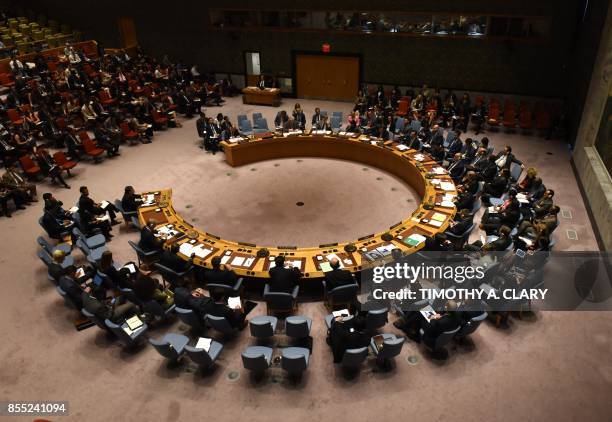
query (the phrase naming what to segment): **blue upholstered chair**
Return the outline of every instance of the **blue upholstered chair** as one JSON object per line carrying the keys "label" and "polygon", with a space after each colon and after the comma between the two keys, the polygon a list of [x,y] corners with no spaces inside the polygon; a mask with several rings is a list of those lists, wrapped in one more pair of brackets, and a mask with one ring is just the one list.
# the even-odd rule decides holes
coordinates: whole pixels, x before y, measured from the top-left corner
{"label": "blue upholstered chair", "polygon": [[172,362],[176,362],[180,359],[189,340],[187,336],[175,333],[167,333],[160,341],[152,338],[149,339],[149,343],[158,351],[158,353],[167,359]]}
{"label": "blue upholstered chair", "polygon": [[287,336],[292,338],[296,338],[298,339],[308,337],[310,333],[312,325],[312,319],[308,317],[304,316],[290,316],[285,319],[285,331]]}
{"label": "blue upholstered chair", "polygon": [[264,374],[266,370],[270,367],[272,359],[273,349],[269,347],[261,346],[251,346],[241,353],[244,368],[252,372],[256,375],[260,376]]}
{"label": "blue upholstered chair", "polygon": [[387,366],[391,360],[400,354],[405,341],[405,337],[398,337],[394,334],[388,333],[382,333],[383,339],[382,348],[379,349],[373,337],[369,346],[376,357],[377,363],[381,366]]}
{"label": "blue upholstered chair", "polygon": [[107,318],[104,322],[109,329],[113,332],[121,343],[126,347],[131,347],[135,346],[142,340],[144,335],[148,329],[148,325],[145,323],[140,327],[129,334],[123,329],[127,327],[127,324],[125,322],[120,325],[113,322],[108,319]]}
{"label": "blue upholstered chair", "polygon": [[213,340],[208,351],[188,345],[185,346],[185,351],[191,360],[197,364],[204,369],[208,369],[212,367],[215,363],[220,354],[223,349],[223,345],[218,342]]}
{"label": "blue upholstered chair", "polygon": [[252,318],[249,322],[250,332],[252,337],[259,338],[266,338],[274,336],[274,332],[275,332],[278,321],[277,317],[271,316],[257,316]]}
{"label": "blue upholstered chair", "polygon": [[309,362],[310,352],[307,348],[297,347],[287,347],[282,349],[281,364],[282,369],[286,371],[291,377],[300,377],[307,368]]}

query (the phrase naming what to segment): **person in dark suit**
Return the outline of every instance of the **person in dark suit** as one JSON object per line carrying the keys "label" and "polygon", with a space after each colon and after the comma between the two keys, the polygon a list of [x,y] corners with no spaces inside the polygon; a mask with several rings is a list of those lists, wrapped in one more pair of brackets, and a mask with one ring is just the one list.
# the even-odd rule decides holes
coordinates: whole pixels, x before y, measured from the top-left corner
{"label": "person in dark suit", "polygon": [[491,212],[487,209],[482,217],[481,222],[480,229],[485,230],[489,234],[497,231],[500,226],[505,225],[509,227],[514,227],[520,218],[520,204],[516,197],[517,194],[515,189],[511,188],[508,193],[508,197],[501,206],[495,207],[495,212]]}
{"label": "person in dark suit", "polygon": [[274,123],[276,128],[285,128],[285,127],[289,120],[289,117],[286,111],[282,110],[283,111],[278,112],[275,118]]}
{"label": "person in dark suit", "polygon": [[212,299],[206,295],[204,290],[201,288],[197,288],[190,290],[184,287],[176,287],[174,297],[174,302],[176,306],[185,309],[189,309],[193,311],[203,323],[208,312],[212,303]]}
{"label": "person in dark suit", "polygon": [[284,256],[280,255],[274,259],[275,266],[269,270],[270,280],[269,284],[270,286],[270,291],[275,292],[280,292],[291,293],[298,282],[302,275],[301,271],[290,264],[285,268],[285,261]]}
{"label": "person in dark suit", "polygon": [[119,150],[120,142],[108,133],[103,127],[101,122],[97,122],[93,132],[98,145],[106,150],[109,157],[116,156],[120,155]]}
{"label": "person in dark suit", "polygon": [[448,157],[454,157],[455,154],[460,153],[463,147],[463,144],[460,138],[461,131],[455,131],[456,136],[453,139],[448,147],[447,156]]}
{"label": "person in dark suit", "polygon": [[504,150],[498,154],[495,158],[496,163],[499,168],[507,169],[509,170],[512,163],[515,163],[521,166],[521,168],[524,168],[524,164],[513,155],[511,146],[506,146]]}
{"label": "person in dark suit", "polygon": [[466,251],[474,251],[497,252],[501,252],[505,251],[512,242],[510,235],[511,229],[506,226],[501,226],[498,231],[498,238],[490,242],[483,245],[481,241],[479,240],[471,244],[466,244],[463,249]]}
{"label": "person in dark suit", "polygon": [[267,87],[267,83],[265,79],[264,75],[260,75],[260,78],[258,84],[258,88],[262,90],[263,90]]}
{"label": "person in dark suit", "polygon": [[315,108],[315,112],[313,115],[311,120],[311,124],[313,128],[318,128],[319,126],[323,121],[323,117],[325,117],[320,113],[320,109],[321,108],[317,107]]}
{"label": "person in dark suit", "polygon": [[474,208],[475,196],[468,191],[458,187],[458,194],[454,201],[457,210],[461,210],[466,209],[470,211]]}
{"label": "person in dark suit", "polygon": [[99,271],[108,277],[111,283],[110,288],[118,288],[116,287],[133,289],[134,283],[133,276],[129,269],[124,267],[119,269],[115,268],[112,252],[108,250],[103,252],[98,266]]}
{"label": "person in dark suit", "polygon": [[492,181],[484,184],[482,199],[485,204],[490,204],[489,200],[491,196],[494,197],[501,197],[505,191],[508,185],[509,181],[509,170],[505,168],[501,170],[499,175],[495,177]]}
{"label": "person in dark suit", "polygon": [[540,199],[533,204],[533,210],[536,217],[541,217],[548,213],[553,205],[554,190],[549,189],[544,192],[544,194],[541,199]]}
{"label": "person in dark suit", "polygon": [[486,149],[480,147],[477,151],[475,156],[471,163],[467,167],[468,169],[479,173],[483,170],[487,163],[488,157],[486,153]]}
{"label": "person in dark suit", "polygon": [[114,206],[110,203],[106,208],[110,217],[110,222],[102,220],[98,218],[106,213],[105,209],[101,208],[100,204],[95,203],[89,196],[89,192],[86,186],[82,186],[80,189],[81,195],[78,204],[80,220],[88,234],[92,233],[95,229],[100,229],[108,241],[113,237],[110,233],[112,224],[118,224],[114,210]]}
{"label": "person in dark suit", "polygon": [[178,273],[189,272],[193,267],[193,254],[188,261],[185,260],[178,256],[179,251],[180,247],[175,241],[169,249],[165,249],[162,253],[159,263],[165,266]]}
{"label": "person in dark suit", "polygon": [[199,137],[202,138],[202,143],[200,147],[202,149],[206,147],[205,143],[207,135],[207,129],[206,131],[207,123],[207,118],[205,113],[200,111],[199,116],[200,116],[196,121],[196,126],[197,132]]}
{"label": "person in dark suit", "polygon": [[154,220],[149,220],[145,226],[141,230],[140,235],[140,239],[138,244],[140,248],[147,252],[156,251],[163,251],[163,242],[159,238],[155,236],[155,228],[156,224]]}
{"label": "person in dark suit", "polygon": [[448,168],[448,172],[452,179],[457,183],[462,178],[466,170],[465,163],[461,153],[456,153],[451,163]]}
{"label": "person in dark suit", "polygon": [[348,321],[338,320],[333,320],[329,333],[328,342],[332,350],[334,363],[341,363],[346,350],[365,347],[369,345],[371,337],[363,332],[365,328],[365,318],[361,316],[356,316]]}
{"label": "person in dark suit", "polygon": [[333,258],[330,260],[330,264],[332,271],[325,272],[326,290],[328,292],[338,287],[346,285],[354,284],[355,280],[352,275],[351,272],[345,269],[341,269],[339,260],[337,258]]}
{"label": "person in dark suit", "polygon": [[471,210],[466,209],[462,209],[456,216],[453,222],[452,221],[450,227],[445,231],[457,236],[461,235],[466,232],[466,231],[472,224],[473,220],[473,216],[470,211]]}
{"label": "person in dark suit", "polygon": [[498,174],[498,168],[495,162],[495,156],[489,156],[487,162],[482,164],[481,168],[478,172],[479,179],[487,183],[492,183]]}
{"label": "person in dark suit", "polygon": [[133,291],[135,295],[141,302],[146,303],[153,300],[157,301],[161,306],[167,309],[174,304],[173,292],[164,289],[157,280],[152,277],[148,266],[144,264],[140,266],[138,274],[134,283]]}
{"label": "person in dark suit", "polygon": [[214,156],[219,150],[219,142],[221,141],[222,131],[220,127],[216,121],[211,116],[208,120],[206,127],[205,149],[211,152]]}
{"label": "person in dark suit", "polygon": [[212,301],[207,308],[207,313],[214,316],[221,317],[225,317],[229,323],[233,328],[242,330],[247,324],[246,319],[247,313],[243,308],[233,309],[227,306],[223,290],[219,289],[212,289],[211,294]]}
{"label": "person in dark suit", "polygon": [[238,278],[236,274],[231,267],[227,264],[221,264],[221,257],[213,257],[211,261],[212,269],[204,271],[203,278],[205,283],[221,284],[232,288],[235,284]]}
{"label": "person in dark suit", "polygon": [[136,194],[134,188],[131,186],[126,186],[124,190],[124,194],[121,203],[122,207],[125,212],[135,212],[143,201],[142,197]]}
{"label": "person in dark suit", "polygon": [[66,219],[60,219],[53,214],[53,213],[49,211],[45,211],[42,217],[42,224],[49,237],[56,240],[62,240],[62,234],[65,233],[70,232],[74,226],[74,222]]}
{"label": "person in dark suit", "polygon": [[438,337],[445,332],[454,330],[460,327],[461,323],[461,320],[456,312],[457,306],[456,302],[450,300],[445,303],[445,313],[434,315],[428,323],[424,318],[422,321],[421,327],[423,331],[421,339],[426,345],[433,345],[437,337]]}
{"label": "person in dark suit", "polygon": [[304,113],[299,103],[296,103],[294,109],[292,113],[293,118],[296,122],[300,130],[305,130],[306,120],[306,118]]}

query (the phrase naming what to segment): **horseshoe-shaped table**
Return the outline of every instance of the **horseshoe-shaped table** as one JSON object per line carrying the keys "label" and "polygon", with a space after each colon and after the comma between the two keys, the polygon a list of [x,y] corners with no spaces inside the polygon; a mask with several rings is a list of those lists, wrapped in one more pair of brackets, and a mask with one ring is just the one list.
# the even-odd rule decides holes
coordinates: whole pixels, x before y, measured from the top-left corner
{"label": "horseshoe-shaped table", "polygon": [[264,160],[295,157],[321,157],[348,160],[379,168],[396,176],[413,187],[422,198],[421,204],[411,215],[382,232],[366,235],[353,240],[310,247],[281,246],[271,247],[225,239],[195,227],[183,219],[173,206],[171,189],[163,189],[142,193],[148,200],[147,204],[139,208],[138,213],[141,225],[152,219],[167,239],[166,248],[173,241],[180,245],[179,255],[186,260],[195,252],[194,264],[210,269],[212,257],[221,256],[223,263],[229,263],[238,275],[254,278],[269,278],[268,271],[276,256],[283,255],[303,272],[305,278],[321,278],[329,267],[329,260],[337,256],[344,267],[354,273],[359,272],[369,264],[389,257],[392,249],[399,249],[405,254],[413,253],[424,247],[424,238],[446,230],[457,211],[450,201],[456,193],[455,185],[446,172],[429,156],[392,141],[378,141],[363,135],[341,134],[322,134],[268,135],[222,142],[227,162],[230,166],[239,166]]}

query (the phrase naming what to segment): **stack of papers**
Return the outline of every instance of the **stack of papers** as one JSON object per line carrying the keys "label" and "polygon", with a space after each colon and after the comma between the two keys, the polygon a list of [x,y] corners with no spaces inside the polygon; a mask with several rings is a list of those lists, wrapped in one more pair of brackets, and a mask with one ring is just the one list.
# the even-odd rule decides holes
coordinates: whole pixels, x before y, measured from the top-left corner
{"label": "stack of papers", "polygon": [[312,133],[322,135],[330,134],[332,133],[331,131],[323,130],[316,130],[312,131]]}
{"label": "stack of papers", "polygon": [[440,167],[436,167],[432,169],[432,172],[439,175],[446,174],[447,171],[444,168]]}
{"label": "stack of papers", "polygon": [[154,204],[155,202],[154,194],[148,194],[143,196],[143,201],[142,206],[150,206]]}
{"label": "stack of papers", "polygon": [[188,242],[181,244],[179,250],[180,253],[188,257],[191,256],[192,253],[194,248],[194,245]]}
{"label": "stack of papers", "polygon": [[203,244],[198,244],[197,246],[193,248],[192,253],[194,253],[198,258],[203,259],[212,253],[212,249],[205,248]]}
{"label": "stack of papers", "polygon": [[398,248],[394,245],[392,244],[388,244],[386,245],[380,246],[375,249],[378,252],[383,256],[386,256],[390,254],[392,250]]}
{"label": "stack of papers", "polygon": [[100,205],[100,208],[105,209],[111,204],[108,201],[104,200],[103,200]]}
{"label": "stack of papers", "polygon": [[420,154],[415,154],[413,157],[414,160],[417,161],[423,161],[425,160],[425,156],[424,155],[419,153]]}
{"label": "stack of papers", "polygon": [[516,197],[519,202],[521,203],[528,204],[529,202],[529,201],[526,195],[522,193],[518,193]]}
{"label": "stack of papers", "polygon": [[338,134],[341,136],[344,136],[351,137],[355,136],[355,133],[353,132],[340,131]]}
{"label": "stack of papers", "polygon": [[442,201],[453,201],[456,195],[454,194],[445,193],[442,199]]}
{"label": "stack of papers", "polygon": [[228,300],[228,307],[230,307],[232,309],[240,309],[242,305],[241,304],[241,300],[239,296],[237,297],[229,297]]}
{"label": "stack of papers", "polygon": [[403,241],[410,246],[417,246],[422,243],[425,242],[426,238],[425,236],[418,234],[413,234],[411,235]]}
{"label": "stack of papers", "polygon": [[[290,263],[292,263],[294,267],[299,269],[302,270],[301,265],[302,265],[302,261],[300,260],[295,260],[293,261],[285,261],[285,263],[286,265]],[[272,260],[269,267],[270,269],[275,267],[275,262]]]}
{"label": "stack of papers", "polygon": [[434,179],[436,178],[432,179],[431,178],[431,183],[434,185],[440,185],[441,181],[440,179]]}
{"label": "stack of papers", "polygon": [[400,151],[405,151],[409,149],[409,147],[405,145],[401,144],[400,144],[396,146],[396,149]]}
{"label": "stack of papers", "polygon": [[231,256],[232,255],[225,255],[221,260],[221,264],[225,264],[230,260]]}
{"label": "stack of papers", "polygon": [[441,207],[453,208],[455,206],[454,202],[450,201],[442,201],[440,204]]}
{"label": "stack of papers", "polygon": [[429,220],[427,223],[435,227],[441,227],[443,223],[443,222],[435,220]]}
{"label": "stack of papers", "polygon": [[72,206],[69,210],[69,212],[73,214],[78,212],[79,208],[75,206],[73,208]]}
{"label": "stack of papers", "polygon": [[333,311],[332,314],[334,318],[342,318],[349,317],[350,315],[350,313],[348,309],[341,309],[343,310]]}
{"label": "stack of papers", "polygon": [[321,262],[320,265],[321,271],[326,272],[332,271],[332,268],[330,263],[328,262]]}
{"label": "stack of papers", "polygon": [[447,216],[445,214],[439,213],[435,212],[431,218],[431,220],[439,221],[442,222],[446,221]]}
{"label": "stack of papers", "polygon": [[195,346],[195,348],[204,350],[207,352],[209,352],[212,341],[212,340],[213,339],[209,338],[200,337],[197,342]]}
{"label": "stack of papers", "polygon": [[232,137],[227,140],[230,143],[237,143],[243,140],[243,138],[241,137]]}
{"label": "stack of papers", "polygon": [[165,237],[170,237],[174,236],[179,233],[179,232],[173,229],[171,225],[166,225],[157,229],[158,234]]}
{"label": "stack of papers", "polygon": [[455,186],[453,183],[449,182],[441,182],[440,184],[440,188],[446,191],[455,191]]}

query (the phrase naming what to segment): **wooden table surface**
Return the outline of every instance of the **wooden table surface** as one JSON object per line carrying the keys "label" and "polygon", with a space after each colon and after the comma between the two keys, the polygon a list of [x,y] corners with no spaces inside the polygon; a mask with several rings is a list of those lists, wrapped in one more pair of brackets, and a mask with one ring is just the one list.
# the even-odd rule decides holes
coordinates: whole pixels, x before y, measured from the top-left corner
{"label": "wooden table surface", "polygon": [[[323,157],[350,160],[379,168],[395,175],[413,187],[422,198],[422,202],[413,213],[383,232],[365,235],[353,240],[339,239],[339,243],[309,247],[278,246],[274,247],[224,239],[188,224],[175,210],[172,201],[172,191],[168,188],[142,193],[147,194],[155,193],[155,205],[139,208],[139,220],[143,225],[152,218],[159,228],[170,223],[179,234],[168,240],[180,243],[191,242],[195,245],[200,244],[211,252],[202,259],[195,257],[194,264],[211,269],[211,259],[215,256],[223,256],[239,276],[267,278],[271,260],[278,255],[285,255],[287,261],[295,261],[300,264],[305,278],[319,278],[325,276],[320,266],[334,255],[339,257],[350,272],[357,272],[374,264],[366,259],[362,254],[382,246],[393,245],[407,254],[416,252],[423,247],[424,243],[411,247],[403,241],[412,234],[431,236],[446,230],[455,215],[456,209],[437,206],[442,193],[456,194],[456,190],[444,191],[435,183],[439,181],[452,183],[452,179],[446,174],[432,176],[430,172],[437,164],[425,153],[423,161],[417,161],[419,153],[414,150],[398,151],[398,143],[391,141],[372,141],[368,136],[312,135],[303,134],[286,136],[280,135],[262,139],[247,138],[236,143],[222,142],[228,164],[232,166],[238,166],[263,160],[294,157]],[[440,228],[420,220],[430,218],[435,211],[446,217]],[[257,251],[263,248],[268,249],[269,257],[257,257]],[[344,247],[350,244],[358,248],[353,252],[347,252]],[[189,259],[184,254],[178,253],[182,258]],[[431,205],[431,209],[424,208],[426,204]]]}
{"label": "wooden table surface", "polygon": [[276,106],[280,105],[281,100],[280,89],[276,88],[269,88],[261,89],[257,87],[250,86],[245,88],[242,90],[243,96],[243,103],[248,104],[256,104]]}

